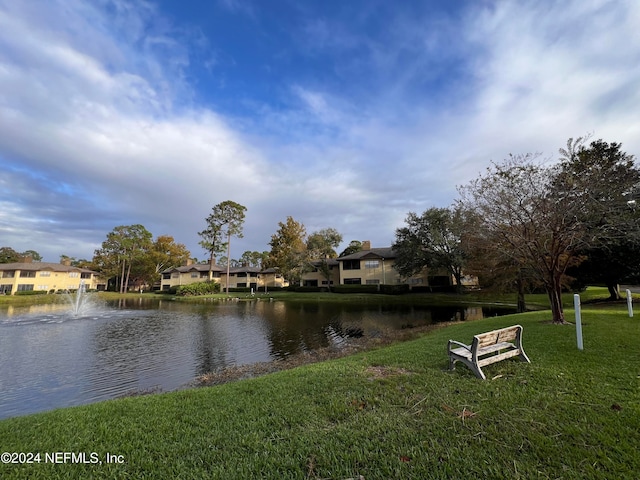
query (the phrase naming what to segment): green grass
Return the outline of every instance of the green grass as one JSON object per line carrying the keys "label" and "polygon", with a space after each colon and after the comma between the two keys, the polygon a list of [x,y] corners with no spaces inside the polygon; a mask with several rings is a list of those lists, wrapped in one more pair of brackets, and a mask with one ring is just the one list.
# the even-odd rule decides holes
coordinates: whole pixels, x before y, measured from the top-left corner
{"label": "green grass", "polygon": [[[583,306],[584,351],[577,351],[574,326],[549,324],[550,312],[537,312],[452,324],[413,340],[335,360],[214,387],[124,399],[0,421],[0,451],[13,452],[97,452],[103,461],[106,453],[123,455],[125,464],[62,464],[0,465],[0,478],[215,478],[334,479],[445,478],[636,479],[640,470],[640,347],[640,318],[628,318],[624,306]],[[488,381],[479,381],[463,365],[448,373],[445,346],[449,338],[468,342],[473,334],[517,323],[524,325],[524,346],[532,364],[509,360],[484,368]]]}

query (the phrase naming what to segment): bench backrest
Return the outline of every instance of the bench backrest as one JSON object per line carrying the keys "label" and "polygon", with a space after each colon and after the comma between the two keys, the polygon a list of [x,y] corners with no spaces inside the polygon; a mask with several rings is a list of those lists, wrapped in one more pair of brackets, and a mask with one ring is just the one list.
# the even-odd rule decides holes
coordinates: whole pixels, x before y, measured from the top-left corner
{"label": "bench backrest", "polygon": [[473,336],[477,340],[473,343],[477,344],[477,348],[480,348],[492,345],[501,342],[510,342],[516,340],[522,328],[519,324],[514,326],[505,328]]}

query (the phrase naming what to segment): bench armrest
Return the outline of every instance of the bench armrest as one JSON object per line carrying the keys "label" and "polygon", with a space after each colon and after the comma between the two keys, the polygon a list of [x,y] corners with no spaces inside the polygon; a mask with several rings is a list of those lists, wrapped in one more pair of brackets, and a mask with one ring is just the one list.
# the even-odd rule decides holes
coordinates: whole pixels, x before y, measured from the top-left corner
{"label": "bench armrest", "polygon": [[454,340],[449,340],[448,345],[448,351],[451,351],[451,345],[454,344],[464,348],[470,352],[471,352],[471,348],[470,346]]}

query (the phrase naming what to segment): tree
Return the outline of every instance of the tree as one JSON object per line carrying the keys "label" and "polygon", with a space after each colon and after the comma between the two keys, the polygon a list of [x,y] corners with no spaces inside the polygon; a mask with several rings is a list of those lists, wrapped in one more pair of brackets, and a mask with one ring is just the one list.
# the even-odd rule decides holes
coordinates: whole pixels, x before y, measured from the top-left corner
{"label": "tree", "polygon": [[240,265],[246,265],[252,267],[261,267],[265,264],[267,259],[270,253],[265,251],[261,252],[255,251],[245,251],[242,255],[239,261]]}
{"label": "tree", "polygon": [[583,227],[573,221],[573,214],[567,206],[561,204],[551,192],[552,172],[537,161],[538,155],[511,156],[501,164],[492,164],[484,175],[459,190],[466,208],[475,212],[483,221],[482,227],[477,233],[485,236],[486,243],[510,258],[516,267],[529,267],[544,286],[549,297],[554,323],[565,323],[561,297],[563,277],[568,267],[575,264],[575,254],[580,238],[584,236]]}
{"label": "tree", "polygon": [[357,240],[352,240],[346,248],[340,253],[339,257],[343,257],[358,252],[362,250],[362,242]]}
{"label": "tree", "polygon": [[[579,265],[585,259],[581,252],[598,245],[610,244],[622,231],[621,219],[627,218],[629,197],[637,188],[637,172],[631,158],[625,154],[612,158],[590,152],[581,143],[584,139],[570,140],[567,149],[560,150],[563,157],[560,163],[553,166],[545,166],[538,161],[538,155],[511,156],[501,164],[492,164],[485,174],[459,189],[464,205],[482,219],[482,226],[477,233],[484,236],[487,244],[511,259],[514,265],[528,270],[542,283],[548,295],[554,323],[565,323],[561,295],[563,287],[567,282],[566,274],[569,268]],[[597,145],[596,151],[600,152],[603,145]],[[625,175],[631,176],[629,180],[624,179]]]}
{"label": "tree", "polygon": [[[245,217],[246,207],[229,200],[220,203],[214,206],[211,213],[206,219],[207,227],[204,231],[199,233],[204,238],[201,243],[210,253],[210,270],[212,267],[214,258],[216,253],[221,253],[221,239],[226,237],[227,258],[230,258],[230,247],[231,237],[235,236],[239,238],[243,238],[243,226]],[[230,262],[227,262],[226,287],[226,293],[228,294]]]}
{"label": "tree", "polygon": [[299,282],[305,266],[309,259],[305,241],[306,235],[306,230],[303,224],[296,221],[289,215],[285,223],[279,221],[279,229],[271,238],[269,244],[271,248],[269,259],[270,266],[277,267],[282,275],[293,284],[295,282]]}
{"label": "tree", "polygon": [[19,253],[10,247],[0,247],[0,263],[14,263],[19,261],[21,257],[20,253]]}
{"label": "tree", "polygon": [[[143,226],[139,224],[115,227],[113,231],[107,234],[107,238],[102,244],[102,248],[95,251],[94,263],[99,266],[100,270],[107,275],[119,278],[119,290],[121,294],[126,292],[132,273],[133,266],[139,267],[144,263],[143,258],[152,248],[152,234]],[[140,270],[133,270],[134,277],[140,275]]]}
{"label": "tree", "polygon": [[166,269],[182,265],[190,258],[190,253],[184,244],[176,243],[173,237],[168,235],[159,235],[153,243],[148,253],[144,258],[146,265],[145,283],[151,285],[159,279],[160,272]]}
{"label": "tree", "polygon": [[308,255],[310,259],[319,260],[319,264],[316,266],[320,272],[327,281],[327,285],[331,285],[331,271],[327,259],[337,257],[337,253],[335,249],[339,246],[342,241],[342,236],[335,228],[324,228],[309,235],[306,242]]}
{"label": "tree", "polygon": [[19,254],[23,257],[31,257],[32,261],[36,262],[40,262],[44,259],[42,257],[37,251],[33,250],[26,250],[26,251]]}
{"label": "tree", "polygon": [[20,253],[10,247],[0,247],[0,263],[13,263],[20,262],[24,258],[31,257],[32,261],[37,262],[42,262],[42,257],[37,251],[33,250],[27,250],[24,252]]}
{"label": "tree", "polygon": [[396,256],[394,267],[401,275],[407,277],[419,272],[426,267],[433,269],[444,269],[455,278],[458,292],[462,290],[462,271],[467,257],[463,244],[463,237],[467,231],[467,224],[464,212],[461,207],[451,208],[433,208],[426,210],[421,216],[410,211],[405,221],[407,226],[396,230],[396,240],[393,246]]}
{"label": "tree", "polygon": [[634,157],[621,150],[621,144],[615,143],[609,144],[601,140],[594,141],[586,148],[583,138],[569,139],[566,149],[559,149],[562,156],[559,172],[553,186],[562,197],[575,199],[583,208],[575,213],[579,221],[585,224],[592,236],[579,253],[586,259],[581,265],[571,270],[571,275],[578,277],[579,283],[592,282],[605,283],[609,289],[611,300],[620,298],[618,284],[624,277],[638,270],[640,254],[640,213],[637,209],[636,200],[639,196],[640,182],[640,171],[634,163]]}

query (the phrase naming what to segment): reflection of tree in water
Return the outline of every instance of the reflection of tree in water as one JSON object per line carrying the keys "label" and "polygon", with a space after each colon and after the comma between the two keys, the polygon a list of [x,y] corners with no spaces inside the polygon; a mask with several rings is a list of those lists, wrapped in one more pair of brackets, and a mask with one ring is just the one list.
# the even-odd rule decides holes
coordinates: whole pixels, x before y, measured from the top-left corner
{"label": "reflection of tree in water", "polygon": [[196,366],[196,376],[217,370],[227,365],[228,345],[220,331],[211,318],[211,313],[204,312],[199,315],[198,320],[199,334],[195,336],[196,341],[194,346],[197,363]]}

